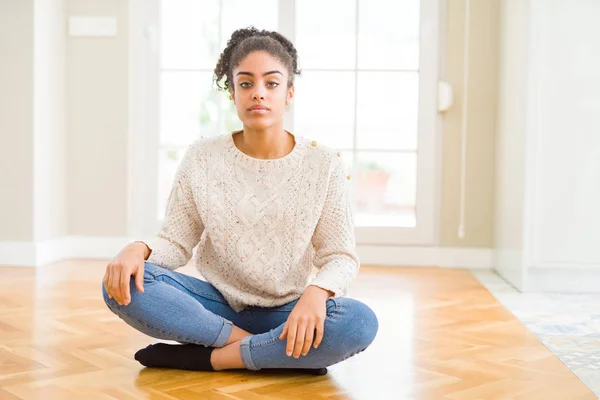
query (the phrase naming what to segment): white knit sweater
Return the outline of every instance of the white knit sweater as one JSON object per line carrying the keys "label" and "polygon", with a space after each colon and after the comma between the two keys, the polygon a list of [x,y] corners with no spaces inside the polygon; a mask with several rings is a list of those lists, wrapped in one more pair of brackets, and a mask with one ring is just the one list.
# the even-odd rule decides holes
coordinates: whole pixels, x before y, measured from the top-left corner
{"label": "white knit sweater", "polygon": [[184,266],[192,256],[194,247],[198,246],[195,263],[196,267],[203,277],[220,291],[233,309],[238,312],[248,306],[275,307],[297,299],[309,284],[333,291],[336,296],[342,296],[359,270],[359,260],[356,252],[352,208],[350,198],[350,182],[339,153],[301,137],[295,137],[296,144],[292,152],[285,157],[273,160],[255,159],[242,152],[236,147],[231,133],[216,137],[199,139],[190,146],[178,168],[162,228],[156,238],[148,244],[152,252],[147,262],[171,269]]}

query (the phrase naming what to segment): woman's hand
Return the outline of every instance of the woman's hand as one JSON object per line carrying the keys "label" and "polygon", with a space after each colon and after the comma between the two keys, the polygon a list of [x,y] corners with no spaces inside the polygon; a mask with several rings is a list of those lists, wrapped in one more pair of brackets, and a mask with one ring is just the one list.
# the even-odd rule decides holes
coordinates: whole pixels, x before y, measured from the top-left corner
{"label": "woman's hand", "polygon": [[129,285],[131,275],[135,276],[136,287],[139,292],[143,292],[144,262],[149,252],[148,248],[144,243],[137,242],[129,245],[124,248],[107,267],[104,279],[104,285],[109,298],[114,298],[117,303],[125,306],[129,304],[131,300]]}
{"label": "woman's hand", "polygon": [[[315,349],[319,346],[323,338],[324,332],[324,324],[326,316],[326,301],[333,293],[316,286],[309,286],[304,292],[290,314],[280,337],[281,340],[288,338],[286,350],[286,355],[291,356],[293,351],[294,358],[298,358],[301,353],[304,357],[309,351],[314,339],[314,345]],[[316,329],[316,338],[314,335]]]}

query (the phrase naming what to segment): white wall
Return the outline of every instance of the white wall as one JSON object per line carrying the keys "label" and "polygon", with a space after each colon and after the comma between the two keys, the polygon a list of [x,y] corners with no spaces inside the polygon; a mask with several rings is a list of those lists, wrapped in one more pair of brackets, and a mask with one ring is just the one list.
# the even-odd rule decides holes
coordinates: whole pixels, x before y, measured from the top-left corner
{"label": "white wall", "polygon": [[0,133],[2,137],[0,149],[0,241],[23,242],[43,241],[66,235],[66,203],[65,92],[65,0],[0,1],[0,95]]}
{"label": "white wall", "polygon": [[536,139],[536,164],[532,166],[536,173],[532,196],[536,207],[532,211],[533,227],[532,260],[535,265],[544,266],[560,265],[600,267],[600,48],[600,2],[593,0],[565,0],[549,2],[548,6],[538,0],[539,35],[536,39],[539,61],[536,76],[538,80],[535,101],[539,106],[532,116],[532,133]]}
{"label": "white wall", "polygon": [[0,148],[0,262],[4,264],[35,265],[39,260],[45,244],[66,234],[66,197],[65,64],[65,0],[29,0],[25,1],[0,1],[0,134],[2,138]]}
{"label": "white wall", "polygon": [[526,68],[528,61],[529,42],[525,39],[529,37],[529,6],[527,1],[517,0],[509,0],[501,2],[500,18],[499,79],[497,111],[496,164],[495,210],[496,209],[494,225],[495,231],[494,242],[497,258],[496,269],[517,288],[521,289],[524,284],[523,241],[524,178],[527,86]]}
{"label": "white wall", "polygon": [[[0,2],[0,133],[2,141],[0,147],[0,265],[16,265],[35,266],[66,257],[111,257],[131,239],[126,238],[128,202],[128,72],[128,0],[20,0]],[[68,15],[89,16],[117,16],[118,35],[113,37],[68,37],[67,20]]]}
{"label": "white wall", "polygon": [[34,180],[33,199],[33,241],[43,241],[58,238],[67,234],[66,215],[67,204],[66,197],[66,118],[65,101],[66,81],[65,77],[66,17],[66,0],[34,0],[34,46],[33,79],[34,83],[33,112],[33,151],[34,157],[33,176]]}
{"label": "white wall", "polygon": [[597,21],[600,11],[600,2],[589,0],[531,0],[524,2],[514,0],[503,3],[501,35],[503,62],[501,71],[498,158],[498,176],[496,234],[499,272],[514,284],[524,290],[599,291],[600,265],[600,208],[600,102],[600,25]]}
{"label": "white wall", "polygon": [[33,239],[33,215],[32,211],[33,191],[33,154],[31,150],[33,145],[33,111],[32,107],[33,97],[33,0],[21,0],[19,1],[0,1],[0,241],[29,241]]}
{"label": "white wall", "polygon": [[103,37],[68,37],[67,42],[67,70],[68,148],[68,201],[69,205],[68,230],[70,235],[103,236],[127,236],[128,172],[128,84],[128,0],[68,0],[68,16],[104,16],[117,18],[117,36]]}

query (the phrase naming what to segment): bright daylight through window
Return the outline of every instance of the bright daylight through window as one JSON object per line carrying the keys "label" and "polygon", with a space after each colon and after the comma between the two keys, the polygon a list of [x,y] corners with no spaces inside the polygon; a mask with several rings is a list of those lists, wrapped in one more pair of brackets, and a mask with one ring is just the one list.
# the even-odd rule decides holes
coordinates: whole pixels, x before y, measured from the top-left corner
{"label": "bright daylight through window", "polygon": [[296,134],[330,146],[342,153],[348,172],[352,177],[356,227],[382,227],[414,228],[417,224],[420,157],[423,153],[420,136],[432,132],[423,132],[421,91],[424,79],[435,80],[436,76],[424,76],[420,71],[421,33],[421,1],[365,0],[303,1],[265,0],[257,8],[256,3],[238,0],[170,0],[160,3],[159,20],[160,55],[159,72],[159,155],[156,217],[162,219],[175,171],[188,145],[201,136],[214,136],[240,129],[241,125],[228,94],[216,91],[212,81],[214,68],[220,52],[235,29],[252,25],[260,29],[278,30],[297,45],[302,75],[296,79],[296,97],[285,119],[285,128]]}

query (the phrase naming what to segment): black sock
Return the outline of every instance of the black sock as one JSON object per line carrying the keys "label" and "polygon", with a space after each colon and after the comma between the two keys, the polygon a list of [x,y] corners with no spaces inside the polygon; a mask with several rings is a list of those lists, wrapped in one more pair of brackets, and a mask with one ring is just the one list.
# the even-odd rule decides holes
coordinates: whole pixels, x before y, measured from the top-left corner
{"label": "black sock", "polygon": [[[170,368],[186,370],[205,371],[214,371],[210,360],[212,352],[215,348],[192,344],[183,344],[177,345],[162,343],[158,343],[149,346],[136,352],[134,358],[146,367],[165,368]],[[327,368],[311,368],[307,369],[295,368],[265,368],[264,371],[271,371],[301,373],[316,375],[318,376],[327,374]]]}
{"label": "black sock", "polygon": [[157,343],[140,350],[135,353],[135,359],[143,365],[147,367],[164,368],[169,368],[200,371],[214,371],[210,360],[212,352],[215,348],[192,344],[173,345],[164,343]]}

